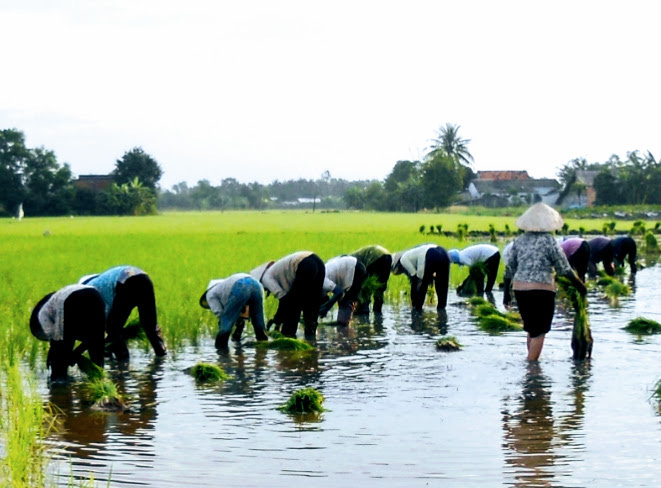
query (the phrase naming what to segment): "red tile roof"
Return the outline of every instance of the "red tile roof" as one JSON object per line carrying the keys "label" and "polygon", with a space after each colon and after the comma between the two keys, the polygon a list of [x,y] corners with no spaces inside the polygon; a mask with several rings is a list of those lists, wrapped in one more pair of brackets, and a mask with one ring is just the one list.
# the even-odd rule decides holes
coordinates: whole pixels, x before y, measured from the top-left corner
{"label": "red tile roof", "polygon": [[529,180],[531,179],[526,170],[521,171],[477,171],[477,178],[481,180],[496,180],[500,181],[513,180]]}

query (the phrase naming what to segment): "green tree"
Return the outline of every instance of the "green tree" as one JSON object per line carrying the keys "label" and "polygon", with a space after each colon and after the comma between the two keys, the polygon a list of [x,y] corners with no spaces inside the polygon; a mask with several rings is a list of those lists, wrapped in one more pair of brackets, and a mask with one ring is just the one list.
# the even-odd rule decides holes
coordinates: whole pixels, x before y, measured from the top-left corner
{"label": "green tree", "polygon": [[26,192],[23,182],[23,173],[27,160],[30,156],[30,151],[26,148],[23,133],[15,129],[6,129],[0,131],[0,214],[9,215],[14,215],[19,205],[24,200]]}
{"label": "green tree", "polygon": [[470,182],[475,176],[472,166],[474,159],[468,148],[471,139],[465,139],[459,136],[459,132],[460,126],[448,123],[437,131],[437,137],[433,139],[426,157],[426,161],[432,159],[438,156],[445,155],[452,159],[456,165],[456,169],[461,179],[461,187],[466,188]]}
{"label": "green tree", "polygon": [[75,191],[72,178],[72,174],[68,165],[59,166],[54,152],[38,148],[30,151],[30,156],[27,158],[23,172],[23,176],[25,192],[24,207],[26,215],[63,215],[71,212]]}
{"label": "green tree", "polygon": [[156,211],[156,197],[153,190],[144,186],[137,176],[131,182],[118,185],[114,183],[104,192],[101,205],[104,213],[115,215],[132,215],[136,216],[154,214]]}
{"label": "green tree", "polygon": [[451,156],[440,153],[424,162],[422,166],[422,186],[425,206],[432,208],[438,208],[445,207],[451,204],[462,187],[462,180],[455,161]]}
{"label": "green tree", "polygon": [[131,150],[126,152],[121,159],[117,160],[115,170],[111,173],[115,176],[115,181],[119,186],[125,183],[129,184],[137,177],[144,187],[155,191],[159,181],[163,173],[161,167],[155,159],[143,151],[142,147],[136,147]]}

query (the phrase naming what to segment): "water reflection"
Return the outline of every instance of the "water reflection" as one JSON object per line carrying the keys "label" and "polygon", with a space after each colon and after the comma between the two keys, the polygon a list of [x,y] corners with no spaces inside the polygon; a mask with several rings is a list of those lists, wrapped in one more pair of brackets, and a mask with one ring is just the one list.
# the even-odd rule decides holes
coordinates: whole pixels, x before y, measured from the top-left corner
{"label": "water reflection", "polygon": [[411,329],[417,332],[423,332],[432,335],[443,335],[447,334],[447,324],[448,318],[447,311],[443,309],[431,312],[426,310],[411,310]]}
{"label": "water reflection", "polygon": [[517,410],[511,414],[506,408],[503,412],[504,441],[503,445],[507,464],[511,465],[515,479],[514,486],[552,486],[553,472],[550,468],[556,463],[556,456],[553,451],[554,423],[550,393],[550,380],[543,373],[541,365],[537,362],[531,362],[527,364],[527,369],[522,386],[522,391]]}
{"label": "water reflection", "polygon": [[94,458],[107,449],[112,450],[111,434],[118,433],[124,435],[123,444],[135,447],[135,452],[144,452],[143,447],[151,445],[152,437],[149,432],[154,430],[154,424],[157,417],[156,391],[163,372],[163,360],[155,357],[151,363],[137,371],[119,370],[112,379],[116,383],[119,394],[129,399],[130,409],[121,413],[92,412],[86,403],[85,382],[69,385],[52,387],[49,392],[49,401],[56,411],[63,412],[58,417],[58,426],[55,440],[68,444],[67,454],[82,458]]}
{"label": "water reflection", "polygon": [[508,410],[506,397],[502,418],[504,433],[503,447],[505,454],[505,460],[510,469],[505,470],[514,476],[513,486],[533,486],[537,487],[562,486],[561,476],[571,476],[571,472],[563,472],[562,468],[568,466],[571,460],[563,452],[571,453],[575,457],[585,451],[583,428],[585,409],[585,398],[591,375],[591,361],[573,362],[571,372],[571,386],[568,410],[554,413],[552,405],[558,405],[551,400],[551,381],[544,373],[539,362],[529,362],[522,384],[522,391],[513,413]]}

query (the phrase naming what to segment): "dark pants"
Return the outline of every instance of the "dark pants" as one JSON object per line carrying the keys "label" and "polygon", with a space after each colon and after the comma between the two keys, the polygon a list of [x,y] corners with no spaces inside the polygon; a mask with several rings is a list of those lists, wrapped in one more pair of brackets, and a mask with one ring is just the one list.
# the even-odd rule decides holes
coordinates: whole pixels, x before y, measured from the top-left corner
{"label": "dark pants", "polygon": [[533,338],[546,334],[550,331],[555,309],[555,292],[546,290],[529,290],[523,291],[515,290],[514,293],[522,320],[524,325],[524,330]]}
{"label": "dark pants", "polygon": [[338,305],[338,324],[343,325],[348,325],[351,320],[356,303],[362,286],[367,276],[366,268],[359,262],[357,262],[355,268],[353,282],[351,287],[343,296]]}
{"label": "dark pants", "polygon": [[325,277],[325,266],[322,260],[317,255],[313,254],[301,260],[297,268],[295,278],[291,288],[286,295],[279,300],[279,304],[275,319],[276,323],[282,323],[282,334],[289,337],[296,337],[300,317],[302,312],[306,338],[315,338],[323,284]]}
{"label": "dark pants", "polygon": [[433,281],[435,286],[438,304],[436,308],[443,309],[446,307],[450,272],[450,260],[446,250],[439,246],[428,249],[425,258],[425,266],[423,278],[420,280],[416,276],[410,277],[411,283],[411,295],[412,305],[414,309],[422,310],[426,297],[428,287]]}
{"label": "dark pants", "polygon": [[588,266],[588,272],[590,277],[594,278],[597,274],[597,265],[601,262],[603,263],[605,272],[610,276],[614,276],[614,262],[613,264],[614,254],[612,245],[609,242],[609,244],[595,251],[591,248],[590,260]]}
{"label": "dark pants", "polygon": [[50,349],[48,355],[48,361],[51,367],[51,379],[55,380],[67,377],[68,366],[74,363],[76,358],[72,354],[74,349],[75,341],[81,341],[83,349],[87,349],[91,360],[102,368],[104,364],[105,307],[103,299],[99,292],[95,289],[83,289],[72,292],[64,302],[64,319],[63,328],[64,336],[62,340],[56,341],[50,341]]}
{"label": "dark pants", "polygon": [[376,313],[381,313],[384,301],[384,295],[387,288],[387,284],[390,276],[392,263],[392,256],[388,254],[384,254],[366,267],[366,279],[375,275],[379,283],[378,288],[374,290],[372,297],[368,296],[363,297],[358,304],[356,313],[361,313],[365,314],[369,313],[369,302],[373,296],[373,311]]}
{"label": "dark pants", "polygon": [[157,321],[157,316],[153,284],[147,274],[139,274],[128,278],[124,283],[118,283],[116,287],[115,299],[109,313],[107,326],[108,338],[111,343],[112,351],[120,361],[129,357],[128,349],[122,333],[123,328],[134,307],[138,308],[140,323],[157,356],[162,356],[166,354],[166,350]]}
{"label": "dark pants", "polygon": [[584,282],[590,260],[590,247],[587,241],[583,241],[576,251],[568,257],[569,264],[576,272],[579,278]]}

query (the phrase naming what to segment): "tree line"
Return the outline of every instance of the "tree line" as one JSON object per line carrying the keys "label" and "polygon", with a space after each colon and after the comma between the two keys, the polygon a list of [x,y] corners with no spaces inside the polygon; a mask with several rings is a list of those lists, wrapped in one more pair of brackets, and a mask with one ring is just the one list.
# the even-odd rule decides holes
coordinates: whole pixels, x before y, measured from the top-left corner
{"label": "tree line", "polygon": [[[0,130],[0,216],[14,216],[21,207],[27,215],[142,215],[155,213],[157,208],[195,210],[252,209],[299,207],[409,212],[446,207],[456,202],[459,194],[475,176],[472,166],[473,158],[468,148],[470,140],[460,137],[458,125],[447,124],[439,129],[422,160],[397,162],[384,180],[351,181],[333,178],[327,170],[317,180],[305,179],[278,181],[263,185],[256,182],[242,183],[233,178],[223,178],[215,185],[205,178],[192,187],[182,181],[168,190],[161,190],[158,185],[163,173],[157,161],[140,147],[133,148],[116,161],[115,169],[110,173],[112,183],[101,192],[77,184],[68,164],[59,164],[53,151],[42,148],[26,148],[24,134],[16,129]],[[643,155],[634,150],[623,160],[614,155],[605,163],[589,163],[584,159],[575,159],[561,167],[558,176],[564,187],[564,194],[585,192],[585,186],[577,177],[578,171],[585,170],[599,171],[594,180],[597,205],[661,204],[661,164],[649,152]]]}
{"label": "tree line", "polygon": [[563,185],[565,194],[574,192],[578,195],[585,191],[585,185],[578,177],[579,171],[592,171],[597,172],[593,184],[596,194],[595,205],[632,205],[661,204],[661,161],[657,161],[650,151],[643,155],[638,151],[628,152],[625,159],[621,159],[618,155],[613,155],[604,163],[589,163],[583,158],[578,158],[570,161],[559,170],[558,177]]}

